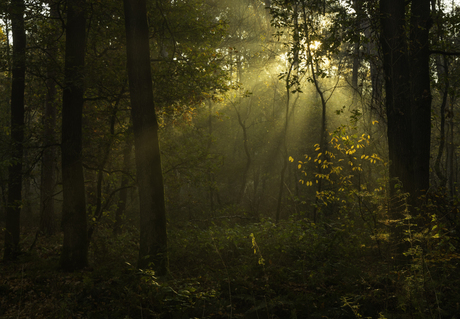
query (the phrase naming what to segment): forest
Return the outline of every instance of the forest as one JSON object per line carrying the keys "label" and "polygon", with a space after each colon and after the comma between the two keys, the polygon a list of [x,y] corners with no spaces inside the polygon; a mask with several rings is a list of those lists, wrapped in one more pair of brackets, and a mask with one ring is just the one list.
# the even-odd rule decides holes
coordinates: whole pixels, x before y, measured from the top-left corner
{"label": "forest", "polygon": [[0,6],[0,318],[107,318],[210,319],[231,318],[254,319],[348,318],[397,319],[403,318],[460,319],[460,280],[459,125],[455,117],[460,109],[460,3],[451,0],[1,0]]}

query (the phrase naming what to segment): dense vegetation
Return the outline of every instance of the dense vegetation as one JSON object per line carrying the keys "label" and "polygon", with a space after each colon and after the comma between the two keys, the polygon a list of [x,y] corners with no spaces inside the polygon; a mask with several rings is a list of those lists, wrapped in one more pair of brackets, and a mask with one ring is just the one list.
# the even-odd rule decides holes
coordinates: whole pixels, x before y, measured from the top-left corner
{"label": "dense vegetation", "polygon": [[132,0],[59,0],[35,1],[11,0],[0,4],[0,123],[0,221],[3,259],[0,265],[0,318],[443,318],[456,318],[460,313],[458,161],[457,93],[458,89],[458,31],[460,7],[440,1],[352,0],[276,0],[263,2],[256,0]]}

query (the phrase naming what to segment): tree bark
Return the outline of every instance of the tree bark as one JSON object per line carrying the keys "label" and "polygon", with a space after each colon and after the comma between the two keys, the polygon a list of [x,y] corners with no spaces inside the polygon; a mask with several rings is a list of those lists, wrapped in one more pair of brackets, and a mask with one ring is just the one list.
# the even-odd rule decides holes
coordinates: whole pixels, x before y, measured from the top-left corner
{"label": "tree bark", "polygon": [[360,39],[359,35],[362,22],[362,0],[354,0],[353,5],[357,17],[355,25],[356,31],[358,35],[356,42],[354,45],[352,76],[352,86],[355,91],[355,93],[358,92],[358,78],[361,59],[360,56]]}
{"label": "tree bark", "polygon": [[411,117],[410,80],[407,47],[407,40],[405,26],[405,5],[404,1],[398,0],[380,0],[381,27],[381,42],[383,57],[383,65],[385,76],[385,81],[386,99],[385,103],[387,115],[388,126],[387,130],[390,165],[390,195],[393,197],[396,193],[396,185],[401,182],[404,191],[414,195],[415,188],[413,158],[414,154],[413,149],[413,135]]}
{"label": "tree bark", "polygon": [[431,134],[431,100],[429,62],[429,45],[428,36],[431,25],[430,10],[430,0],[411,1],[411,15],[409,29],[409,39],[407,38],[406,17],[406,5],[404,1],[396,0],[380,0],[381,26],[381,41],[385,75],[386,105],[388,124],[388,137],[390,162],[391,194],[395,195],[396,177],[401,182],[403,191],[410,194],[409,203],[416,204],[415,199],[428,189],[429,183],[430,140]]}
{"label": "tree bark", "polygon": [[86,202],[85,195],[84,176],[82,164],[82,117],[84,98],[85,37],[86,23],[85,9],[86,0],[67,0],[67,9],[66,45],[65,62],[65,85],[63,93],[62,122],[62,167],[63,201],[62,226],[64,233],[64,239],[60,263],[63,270],[72,271],[84,268],[88,262],[87,258],[88,250]]}
{"label": "tree bark", "polygon": [[437,72],[439,77],[443,77],[444,79],[443,96],[440,108],[440,140],[437,154],[435,162],[435,171],[440,181],[440,187],[446,187],[447,178],[441,168],[441,162],[446,144],[446,108],[450,84],[449,81],[449,70],[447,58],[445,54],[443,57],[439,56],[436,58],[437,64]]}
{"label": "tree bark", "polygon": [[168,266],[167,259],[167,242],[165,201],[158,133],[158,125],[154,105],[149,48],[149,32],[147,18],[146,0],[124,0],[125,21],[127,44],[128,72],[131,103],[131,111],[133,123],[136,164],[140,206],[140,246],[138,262],[138,268],[144,268],[153,267],[157,274],[161,276],[166,275]]}
{"label": "tree bark", "polygon": [[24,20],[24,14],[25,6],[23,0],[11,0],[11,14],[13,38],[13,57],[11,99],[11,164],[8,169],[8,196],[7,201],[5,239],[4,259],[7,260],[16,258],[20,251],[19,243],[20,233],[20,217],[22,197],[22,177],[23,155],[24,123],[24,102],[25,80],[25,61],[26,39]]}
{"label": "tree bark", "polygon": [[[57,44],[59,33],[56,25],[53,23],[53,31],[49,37],[49,41],[47,51],[49,57],[49,61],[47,67],[47,82],[46,80],[47,92],[43,122],[44,127],[43,138],[44,148],[42,158],[40,196],[40,231],[47,235],[53,235],[56,230],[56,221],[54,205],[54,192],[56,180],[56,171],[57,157],[55,144],[57,143],[57,139],[55,130],[57,113],[56,110],[56,101],[57,93],[55,80],[56,76]],[[58,3],[53,0],[49,0],[50,10],[50,15],[51,19],[55,19],[59,18],[58,7]]]}
{"label": "tree bark", "polygon": [[429,40],[429,32],[432,22],[430,15],[430,0],[419,0],[412,1],[411,12],[410,52],[411,74],[411,95],[412,99],[411,107],[413,144],[414,154],[414,197],[418,197],[428,190],[429,186],[430,154],[431,130],[431,106],[432,98],[430,84],[430,63]]}

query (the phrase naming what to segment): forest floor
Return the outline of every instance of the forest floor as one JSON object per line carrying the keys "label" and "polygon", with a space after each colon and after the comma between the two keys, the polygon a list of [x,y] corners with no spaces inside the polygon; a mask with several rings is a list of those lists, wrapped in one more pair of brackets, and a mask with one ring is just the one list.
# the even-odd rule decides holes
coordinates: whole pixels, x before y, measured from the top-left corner
{"label": "forest floor", "polygon": [[370,239],[356,229],[347,229],[347,225],[317,226],[305,220],[287,221],[278,226],[268,220],[247,225],[225,224],[202,228],[189,224],[169,230],[170,274],[167,278],[156,278],[152,271],[135,268],[138,248],[138,231],[134,227],[126,229],[122,235],[115,237],[109,228],[100,227],[94,235],[90,248],[90,263],[88,268],[68,274],[58,269],[62,235],[39,237],[31,249],[36,230],[32,229],[24,230],[22,247],[26,251],[17,262],[1,262],[0,267],[0,318],[169,318],[174,319],[197,318],[445,318],[451,319],[460,313],[460,275],[457,269],[459,256],[438,249],[435,253],[414,252],[409,254],[405,265],[396,265],[385,251],[385,243]]}

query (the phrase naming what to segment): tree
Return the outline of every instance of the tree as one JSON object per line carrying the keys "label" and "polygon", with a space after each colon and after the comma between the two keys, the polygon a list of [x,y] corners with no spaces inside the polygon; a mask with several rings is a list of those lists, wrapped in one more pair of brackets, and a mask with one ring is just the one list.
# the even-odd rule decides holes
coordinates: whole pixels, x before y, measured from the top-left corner
{"label": "tree", "polygon": [[65,62],[65,79],[63,95],[62,120],[62,173],[63,197],[62,226],[64,233],[64,239],[60,263],[63,269],[70,271],[84,268],[87,264],[88,245],[87,232],[87,222],[84,177],[82,163],[82,116],[84,100],[84,80],[86,27],[85,0],[67,0],[67,9],[66,41]]}
{"label": "tree", "polygon": [[23,0],[11,0],[11,15],[13,38],[13,59],[12,78],[11,101],[11,143],[12,151],[11,164],[8,170],[8,191],[5,238],[5,242],[4,259],[14,259],[19,252],[20,224],[20,218],[22,195],[22,176],[24,125],[24,106],[25,74],[26,64],[25,62],[26,38],[24,22],[24,15],[25,5]]}
{"label": "tree", "polygon": [[414,196],[420,195],[429,188],[430,158],[431,126],[431,106],[432,98],[430,84],[430,62],[429,39],[429,31],[432,25],[432,20],[430,16],[430,0],[422,0],[418,1],[413,1],[411,9],[410,44],[411,78],[411,91],[412,99],[411,103],[413,120],[412,130],[414,150],[414,173],[415,191]]}
{"label": "tree", "polygon": [[[428,41],[428,35],[431,25],[429,0],[412,1],[410,25],[406,26],[406,19],[407,15],[405,2],[396,0],[380,0],[381,26],[381,42],[385,77],[386,107],[388,126],[387,131],[390,163],[391,193],[395,195],[396,178],[402,183],[403,191],[409,193],[413,199],[429,188],[429,171],[431,124],[431,102]],[[407,37],[407,30],[408,26],[410,31],[410,38]]]}
{"label": "tree", "polygon": [[138,268],[148,268],[152,262],[153,267],[158,275],[162,276],[167,274],[167,248],[166,215],[163,180],[161,165],[161,160],[158,136],[158,125],[154,106],[149,44],[149,32],[147,20],[146,0],[124,0],[125,23],[127,43],[128,72],[134,137],[136,167],[140,206],[140,246],[138,264]]}
{"label": "tree", "polygon": [[[47,93],[43,118],[44,128],[43,137],[44,147],[42,159],[40,194],[40,230],[46,234],[53,235],[56,230],[56,225],[54,207],[54,195],[56,179],[56,171],[55,167],[57,163],[57,157],[55,145],[57,139],[55,130],[57,113],[56,106],[57,89],[56,88],[56,75],[57,71],[55,62],[58,55],[58,49],[57,42],[60,36],[57,26],[54,23],[51,27],[52,32],[50,32],[47,52],[49,57],[47,67],[47,81],[46,79]],[[51,19],[57,19],[59,16],[57,1],[49,0],[50,10],[50,15]]]}

